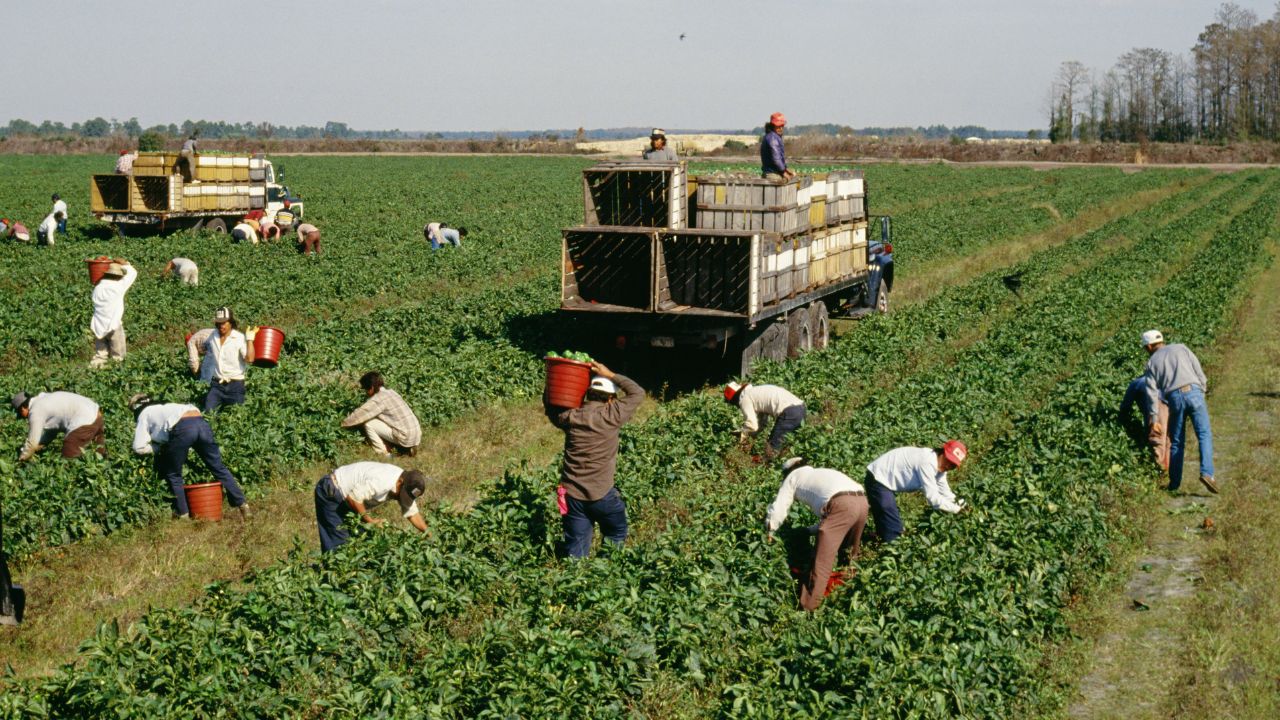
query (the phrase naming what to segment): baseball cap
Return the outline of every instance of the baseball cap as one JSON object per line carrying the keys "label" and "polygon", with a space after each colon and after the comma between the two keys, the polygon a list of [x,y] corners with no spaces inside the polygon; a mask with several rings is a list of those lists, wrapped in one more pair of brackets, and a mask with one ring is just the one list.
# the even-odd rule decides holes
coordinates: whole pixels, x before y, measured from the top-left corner
{"label": "baseball cap", "polygon": [[782,474],[785,476],[794,469],[808,464],[805,458],[797,456],[787,459],[782,466]]}
{"label": "baseball cap", "polygon": [[617,389],[613,381],[602,376],[596,376],[591,381],[589,390],[613,395],[617,393]]}
{"label": "baseball cap", "polygon": [[963,443],[957,440],[949,440],[943,446],[943,456],[953,463],[958,466],[964,461],[967,456],[967,448]]}
{"label": "baseball cap", "polygon": [[743,386],[736,382],[730,382],[725,387],[723,392],[726,402],[732,402]]}
{"label": "baseball cap", "polygon": [[1141,336],[1141,342],[1144,347],[1154,344],[1165,342],[1161,331],[1153,329],[1143,332]]}
{"label": "baseball cap", "polygon": [[784,114],[780,112],[776,112],[771,115],[769,122],[772,125],[776,127],[782,127],[786,125],[787,121]]}
{"label": "baseball cap", "polygon": [[650,138],[657,138],[661,137],[665,138],[665,131],[660,128],[653,128],[651,131]]}
{"label": "baseball cap", "polygon": [[21,409],[30,399],[28,394],[24,391],[19,391],[12,396],[11,401],[12,408],[15,412]]}

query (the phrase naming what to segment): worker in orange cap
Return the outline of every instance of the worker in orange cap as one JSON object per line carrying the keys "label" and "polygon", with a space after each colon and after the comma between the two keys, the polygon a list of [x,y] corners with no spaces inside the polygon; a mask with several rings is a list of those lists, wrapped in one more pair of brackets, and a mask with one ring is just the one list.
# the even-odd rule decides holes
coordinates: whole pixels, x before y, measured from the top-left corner
{"label": "worker in orange cap", "polygon": [[780,112],[773,113],[765,127],[765,133],[760,144],[760,150],[762,169],[762,176],[766,179],[781,181],[794,177],[795,173],[787,168],[782,134],[786,123],[786,117]]}
{"label": "worker in orange cap", "polygon": [[903,529],[895,497],[896,492],[922,491],[926,500],[934,509],[950,513],[958,513],[966,507],[965,501],[957,498],[949,487],[946,473],[962,464],[967,455],[967,448],[959,440],[949,440],[941,448],[901,447],[885,453],[867,466],[864,484],[876,531],[884,542],[891,542],[902,534]]}
{"label": "worker in orange cap", "polygon": [[754,385],[747,383],[730,382],[724,389],[723,394],[726,402],[739,408],[743,415],[744,423],[739,431],[740,441],[745,447],[753,436],[761,430],[759,415],[775,418],[765,455],[771,460],[783,451],[786,435],[802,426],[806,416],[806,409],[802,400],[784,388],[774,385]]}

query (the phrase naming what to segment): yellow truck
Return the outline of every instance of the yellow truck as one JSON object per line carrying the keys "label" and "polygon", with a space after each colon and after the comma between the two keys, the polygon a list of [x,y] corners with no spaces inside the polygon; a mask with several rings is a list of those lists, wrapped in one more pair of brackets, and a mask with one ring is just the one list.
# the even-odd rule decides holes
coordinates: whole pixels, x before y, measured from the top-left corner
{"label": "yellow truck", "polygon": [[277,183],[274,167],[262,154],[197,153],[194,178],[188,182],[178,169],[179,153],[170,151],[140,152],[134,161],[132,174],[96,174],[92,176],[90,189],[91,211],[99,220],[109,223],[121,235],[189,229],[203,229],[224,233],[252,210],[262,210],[266,219],[273,220],[287,198],[294,216],[301,217],[304,209],[302,201],[289,195],[288,188]]}

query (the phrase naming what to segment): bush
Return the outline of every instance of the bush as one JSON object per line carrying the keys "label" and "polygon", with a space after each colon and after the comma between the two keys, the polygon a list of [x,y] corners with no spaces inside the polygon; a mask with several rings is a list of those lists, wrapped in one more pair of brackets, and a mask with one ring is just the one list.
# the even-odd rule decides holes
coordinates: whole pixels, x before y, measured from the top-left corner
{"label": "bush", "polygon": [[138,136],[138,147],[139,151],[158,151],[163,149],[165,139],[163,135],[153,131],[147,131]]}

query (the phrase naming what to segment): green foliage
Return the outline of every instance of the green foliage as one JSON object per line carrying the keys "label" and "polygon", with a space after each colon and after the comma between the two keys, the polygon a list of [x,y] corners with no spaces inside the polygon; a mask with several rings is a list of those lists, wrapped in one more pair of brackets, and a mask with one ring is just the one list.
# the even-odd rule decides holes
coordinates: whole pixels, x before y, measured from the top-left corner
{"label": "green foliage", "polygon": [[165,145],[165,136],[153,131],[144,131],[138,137],[138,150],[144,152],[159,151],[164,149]]}

